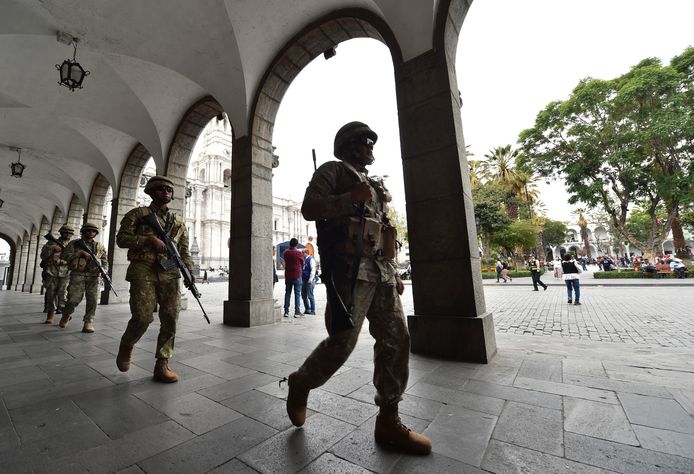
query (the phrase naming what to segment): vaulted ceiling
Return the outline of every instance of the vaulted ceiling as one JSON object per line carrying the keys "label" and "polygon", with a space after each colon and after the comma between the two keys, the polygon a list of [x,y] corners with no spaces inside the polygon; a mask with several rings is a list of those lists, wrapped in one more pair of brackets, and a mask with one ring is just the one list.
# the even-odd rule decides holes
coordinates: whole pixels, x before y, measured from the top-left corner
{"label": "vaulted ceiling", "polygon": [[[65,212],[74,194],[85,205],[95,179],[100,173],[116,190],[127,158],[137,144],[144,145],[161,171],[173,137],[185,111],[203,97],[212,96],[224,107],[238,137],[247,133],[249,111],[261,79],[279,51],[304,28],[331,13],[345,9],[359,9],[381,19],[389,27],[405,61],[431,49],[438,0],[3,0],[0,15],[0,197],[5,202],[0,211],[0,232],[15,238],[38,226],[45,215],[50,221],[55,205]],[[72,56],[74,47],[56,41],[58,30],[79,39],[76,59],[90,72],[83,89],[73,92],[59,85],[55,65]],[[27,166],[22,179],[11,178],[8,164],[17,160],[17,148],[21,148],[21,162]]]}

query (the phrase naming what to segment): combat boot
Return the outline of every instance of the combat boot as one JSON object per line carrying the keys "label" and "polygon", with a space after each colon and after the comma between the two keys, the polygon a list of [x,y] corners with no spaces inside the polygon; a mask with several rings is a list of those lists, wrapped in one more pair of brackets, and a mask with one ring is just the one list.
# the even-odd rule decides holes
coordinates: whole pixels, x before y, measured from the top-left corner
{"label": "combat boot", "polygon": [[305,424],[307,407],[307,401],[310,390],[296,382],[297,374],[295,371],[294,373],[290,374],[287,380],[288,385],[287,408],[288,415],[293,425],[299,427]]}
{"label": "combat boot", "polygon": [[168,368],[168,359],[157,359],[154,370],[153,378],[157,381],[165,383],[173,383],[178,381],[177,374]]}
{"label": "combat boot", "polygon": [[82,333],[94,333],[95,330],[93,325],[91,321],[85,321],[83,325]]}
{"label": "combat boot", "polygon": [[397,404],[386,407],[381,407],[379,415],[377,417],[375,429],[375,439],[377,443],[385,447],[397,450],[406,454],[426,455],[430,453],[432,448],[432,444],[430,440],[421,434],[414,432],[402,424],[398,413]]}
{"label": "combat boot", "polygon": [[69,321],[72,319],[71,316],[62,314],[59,324],[59,327],[64,329],[65,328],[67,327]]}
{"label": "combat boot", "polygon": [[55,314],[55,312],[48,312],[46,322],[45,320],[45,324],[52,324],[54,320]]}
{"label": "combat boot", "polygon": [[131,357],[133,346],[129,346],[121,342],[119,347],[119,351],[116,359],[116,363],[118,368],[121,372],[126,372],[129,370],[131,363]]}

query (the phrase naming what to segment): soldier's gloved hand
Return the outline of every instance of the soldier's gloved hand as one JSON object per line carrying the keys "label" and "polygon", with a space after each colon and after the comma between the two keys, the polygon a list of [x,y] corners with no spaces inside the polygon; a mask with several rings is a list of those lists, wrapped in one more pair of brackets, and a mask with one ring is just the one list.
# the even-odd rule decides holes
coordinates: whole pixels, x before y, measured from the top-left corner
{"label": "soldier's gloved hand", "polygon": [[401,295],[402,295],[404,291],[404,284],[402,280],[399,275],[396,275],[395,279],[396,281],[396,290],[400,296]]}
{"label": "soldier's gloved hand", "polygon": [[372,200],[372,189],[368,184],[364,182],[359,182],[351,191],[351,199],[353,203],[362,203]]}
{"label": "soldier's gloved hand", "polygon": [[159,253],[163,253],[166,252],[166,246],[164,242],[160,239],[155,236],[149,236],[147,239],[147,244],[149,244],[155,252]]}
{"label": "soldier's gloved hand", "polygon": [[90,262],[92,258],[90,254],[87,252],[83,250],[82,249],[79,253],[79,255],[80,257],[85,259],[88,262]]}
{"label": "soldier's gloved hand", "polygon": [[61,247],[57,245],[56,244],[53,248],[53,251],[58,253],[63,251],[62,250]]}

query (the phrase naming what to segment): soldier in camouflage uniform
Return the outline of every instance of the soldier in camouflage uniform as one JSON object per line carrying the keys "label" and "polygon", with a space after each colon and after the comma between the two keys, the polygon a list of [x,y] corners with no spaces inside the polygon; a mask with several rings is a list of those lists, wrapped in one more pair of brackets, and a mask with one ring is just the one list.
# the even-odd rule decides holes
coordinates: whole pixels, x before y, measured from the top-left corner
{"label": "soldier in camouflage uniform", "polygon": [[60,328],[66,328],[73,312],[84,296],[86,299],[86,308],[83,323],[82,333],[94,333],[93,322],[95,315],[99,293],[100,274],[98,268],[93,264],[91,255],[81,247],[81,241],[90,249],[106,272],[108,268],[107,254],[104,245],[93,240],[98,233],[98,228],[95,224],[87,222],[80,228],[81,238],[72,241],[65,247],[64,256],[71,271],[66,303],[59,324]]}
{"label": "soldier in camouflage uniform", "polygon": [[124,372],[130,368],[133,347],[146,331],[153,318],[153,312],[157,303],[160,326],[155,355],[156,361],[154,372],[154,379],[161,382],[172,383],[178,380],[178,375],[168,368],[168,359],[173,355],[176,325],[180,309],[180,283],[181,275],[177,266],[170,267],[171,260],[164,243],[142,219],[151,213],[156,215],[162,227],[175,243],[184,263],[192,273],[193,264],[188,247],[189,243],[187,231],[182,219],[167,208],[173,197],[173,183],[168,177],[156,176],[150,179],[145,187],[145,192],[153,198],[150,207],[138,207],[128,212],[122,220],[116,238],[117,245],[122,248],[127,248],[130,263],[125,279],[130,282],[130,300],[131,318],[122,337],[116,362],[119,369]]}
{"label": "soldier in camouflage uniform", "polygon": [[[64,250],[54,242],[48,241],[42,248],[40,255],[45,274],[44,280],[46,308],[47,316],[45,324],[52,324],[56,313],[56,309],[62,311],[65,305],[66,297],[66,291],[69,279],[70,272],[67,261],[62,254]],[[59,230],[60,237],[57,239],[64,247],[67,246],[71,238],[74,233],[74,229],[68,225],[62,225]]]}
{"label": "soldier in camouflage uniform", "polygon": [[[302,214],[308,220],[316,220],[319,228],[318,244],[322,263],[329,259],[336,290],[348,308],[351,303],[355,328],[343,330],[333,330],[332,313],[336,311],[327,300],[326,321],[329,337],[319,344],[299,369],[288,377],[289,391],[287,401],[287,413],[295,427],[304,425],[309,391],[322,385],[343,365],[355,347],[364,318],[369,319],[369,331],[376,341],[374,348],[374,385],[377,391],[376,402],[380,409],[375,428],[375,442],[412,454],[429,454],[432,443],[423,435],[413,432],[402,424],[398,415],[398,404],[406,388],[409,371],[409,336],[400,299],[404,286],[394,266],[395,234],[387,219],[387,203],[392,199],[381,180],[368,177],[366,167],[374,162],[373,147],[378,135],[362,122],[349,122],[337,132],[334,144],[334,155],[341,160],[324,163],[314,174],[303,199]],[[355,253],[361,255],[356,269]]]}

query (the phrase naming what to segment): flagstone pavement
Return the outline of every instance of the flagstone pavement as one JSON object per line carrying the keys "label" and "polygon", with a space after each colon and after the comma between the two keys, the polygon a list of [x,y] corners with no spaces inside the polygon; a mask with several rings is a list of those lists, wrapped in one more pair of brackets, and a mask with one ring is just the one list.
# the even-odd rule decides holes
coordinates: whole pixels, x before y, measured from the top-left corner
{"label": "flagstone pavement", "polygon": [[[581,306],[566,305],[564,286],[552,284],[546,292],[532,292],[529,286],[484,284],[488,308],[495,315],[498,354],[489,365],[445,361],[413,354],[408,388],[400,407],[404,423],[432,438],[435,452],[427,457],[412,457],[383,450],[372,441],[375,416],[371,338],[366,327],[357,348],[343,368],[324,386],[310,393],[310,416],[302,429],[292,427],[285,413],[286,385],[277,382],[296,368],[325,334],[320,315],[283,319],[279,324],[247,329],[222,326],[221,301],[225,300],[226,282],[200,287],[213,324],[207,325],[196,307],[182,312],[172,368],[180,374],[180,382],[168,386],[151,381],[157,325],[155,321],[134,351],[134,365],[128,373],[119,373],[113,360],[130,313],[127,305],[98,306],[95,334],[80,333],[81,323],[76,317],[65,330],[42,324],[42,296],[0,290],[0,472],[206,473],[251,472],[353,473],[606,472],[639,473],[694,472],[694,292],[691,287],[673,286],[612,287],[584,286]],[[403,298],[406,313],[414,310],[409,286]],[[324,289],[317,285],[318,309],[324,308]],[[282,283],[275,287],[275,298],[282,299]]]}

